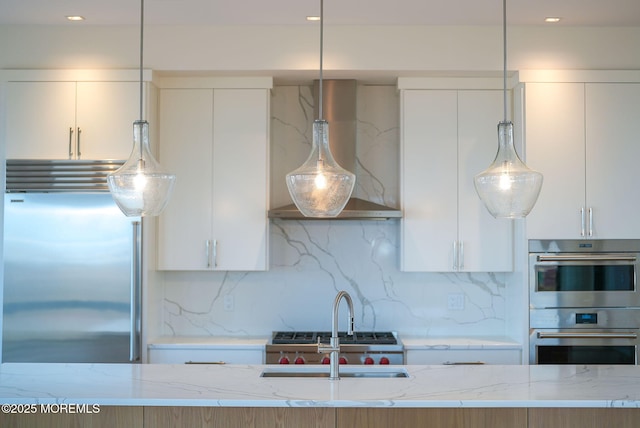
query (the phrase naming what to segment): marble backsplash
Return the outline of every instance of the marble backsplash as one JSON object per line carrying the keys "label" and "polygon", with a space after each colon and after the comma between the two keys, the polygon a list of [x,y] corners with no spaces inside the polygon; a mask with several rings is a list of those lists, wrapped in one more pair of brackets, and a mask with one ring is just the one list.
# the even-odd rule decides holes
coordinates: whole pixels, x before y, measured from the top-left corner
{"label": "marble backsplash", "polygon": [[[163,272],[163,334],[181,336],[207,335],[266,336],[277,330],[331,330],[331,305],[338,290],[347,290],[354,299],[356,330],[393,330],[403,335],[422,336],[507,336],[507,274],[479,273],[406,273],[398,270],[400,220],[376,221],[335,220],[329,221],[301,220],[272,220],[270,228],[270,270],[266,272]],[[399,100],[395,86],[358,85],[357,175],[356,196],[395,207],[399,206]],[[285,174],[303,162],[309,152],[313,111],[310,86],[276,86],[273,91],[271,114],[271,207],[290,203],[284,180]],[[464,295],[464,309],[449,309],[447,303],[451,294]],[[340,328],[346,328],[346,304],[341,307]]]}

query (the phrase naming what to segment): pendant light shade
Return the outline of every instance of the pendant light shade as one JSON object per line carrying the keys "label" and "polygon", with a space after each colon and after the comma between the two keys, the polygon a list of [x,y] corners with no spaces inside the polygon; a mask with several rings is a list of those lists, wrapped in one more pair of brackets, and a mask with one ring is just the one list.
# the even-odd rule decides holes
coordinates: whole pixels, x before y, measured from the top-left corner
{"label": "pendant light shade", "polygon": [[148,122],[142,119],[143,87],[143,40],[144,18],[144,0],[141,0],[140,49],[140,119],[133,123],[133,149],[128,160],[116,171],[108,175],[107,180],[108,186],[113,198],[123,213],[127,216],[156,216],[160,214],[167,204],[173,189],[176,179],[175,175],[163,169],[151,153],[149,141],[149,127]]}
{"label": "pendant light shade", "polygon": [[320,0],[320,68],[319,91],[319,118],[313,122],[313,135],[311,151],[306,161],[298,168],[286,175],[286,180],[288,191],[296,206],[305,217],[334,217],[338,216],[347,203],[353,191],[355,184],[355,175],[341,167],[334,159],[330,151],[328,122],[322,119],[323,87],[322,71],[323,57],[323,0]]}
{"label": "pendant light shade", "polygon": [[108,175],[107,182],[113,198],[123,213],[127,216],[156,216],[160,214],[168,202],[175,183],[175,175],[164,170],[151,154],[149,144],[149,129],[148,122],[140,120],[133,124],[134,146],[130,157],[120,168],[113,173]]}
{"label": "pendant light shade", "polygon": [[289,192],[299,210],[307,217],[335,217],[341,212],[349,199],[355,185],[355,175],[341,167],[334,159],[330,151],[328,137],[328,123],[323,120],[316,120],[313,124],[313,138],[312,149],[306,161],[297,169],[287,174],[286,181]]}
{"label": "pendant light shade", "polygon": [[542,174],[529,168],[521,161],[515,149],[513,135],[513,124],[509,122],[500,122],[498,126],[498,151],[493,163],[484,171],[474,177],[476,191],[490,213],[496,218],[522,218],[529,214],[535,203],[540,192],[543,180]]}
{"label": "pendant light shade", "polygon": [[504,120],[498,124],[498,151],[492,164],[484,171],[474,177],[474,183],[477,194],[493,217],[514,219],[526,217],[532,209],[536,202],[542,186],[543,180],[542,174],[527,167],[519,157],[515,149],[513,134],[513,123],[507,120],[507,63],[506,54],[507,50],[506,23],[506,0],[503,0],[503,56],[504,60],[503,81],[504,113]]}

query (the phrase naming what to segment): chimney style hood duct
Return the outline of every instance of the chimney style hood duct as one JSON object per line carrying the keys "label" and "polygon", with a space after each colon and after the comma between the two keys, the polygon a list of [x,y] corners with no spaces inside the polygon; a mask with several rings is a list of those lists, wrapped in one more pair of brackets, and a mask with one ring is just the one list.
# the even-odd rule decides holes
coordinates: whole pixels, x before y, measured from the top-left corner
{"label": "chimney style hood duct", "polygon": [[[356,174],[356,136],[357,132],[356,113],[356,92],[357,84],[356,80],[323,80],[323,119],[329,123],[329,142],[332,155],[339,165]],[[362,199],[351,197],[343,210],[337,217],[324,218],[305,217],[293,203],[285,206],[269,210],[268,218],[294,219],[341,220],[345,219],[364,220],[384,220],[403,217],[400,209],[392,208]],[[318,118],[319,102],[319,81],[314,81],[314,117]],[[358,178],[356,176],[356,188]]]}

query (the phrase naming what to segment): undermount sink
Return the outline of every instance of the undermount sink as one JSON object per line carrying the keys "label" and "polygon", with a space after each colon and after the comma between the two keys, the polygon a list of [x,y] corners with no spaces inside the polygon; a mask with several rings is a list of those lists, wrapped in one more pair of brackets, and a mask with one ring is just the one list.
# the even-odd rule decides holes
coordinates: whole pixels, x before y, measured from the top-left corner
{"label": "undermount sink", "polygon": [[[397,367],[382,367],[378,366],[370,367],[340,367],[339,377],[344,378],[408,378],[409,376],[406,369]],[[261,377],[296,378],[296,377],[313,378],[329,378],[329,366],[320,368],[316,366],[279,366],[266,369],[262,371]]]}

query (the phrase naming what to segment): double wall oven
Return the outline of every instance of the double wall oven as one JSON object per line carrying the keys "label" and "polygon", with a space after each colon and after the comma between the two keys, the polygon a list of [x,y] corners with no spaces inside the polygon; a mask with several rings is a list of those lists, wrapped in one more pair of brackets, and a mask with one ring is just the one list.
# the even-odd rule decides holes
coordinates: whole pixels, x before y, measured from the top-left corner
{"label": "double wall oven", "polygon": [[637,280],[640,264],[640,240],[530,240],[529,245],[530,326],[530,364],[638,364],[640,344],[640,292],[637,286]]}

